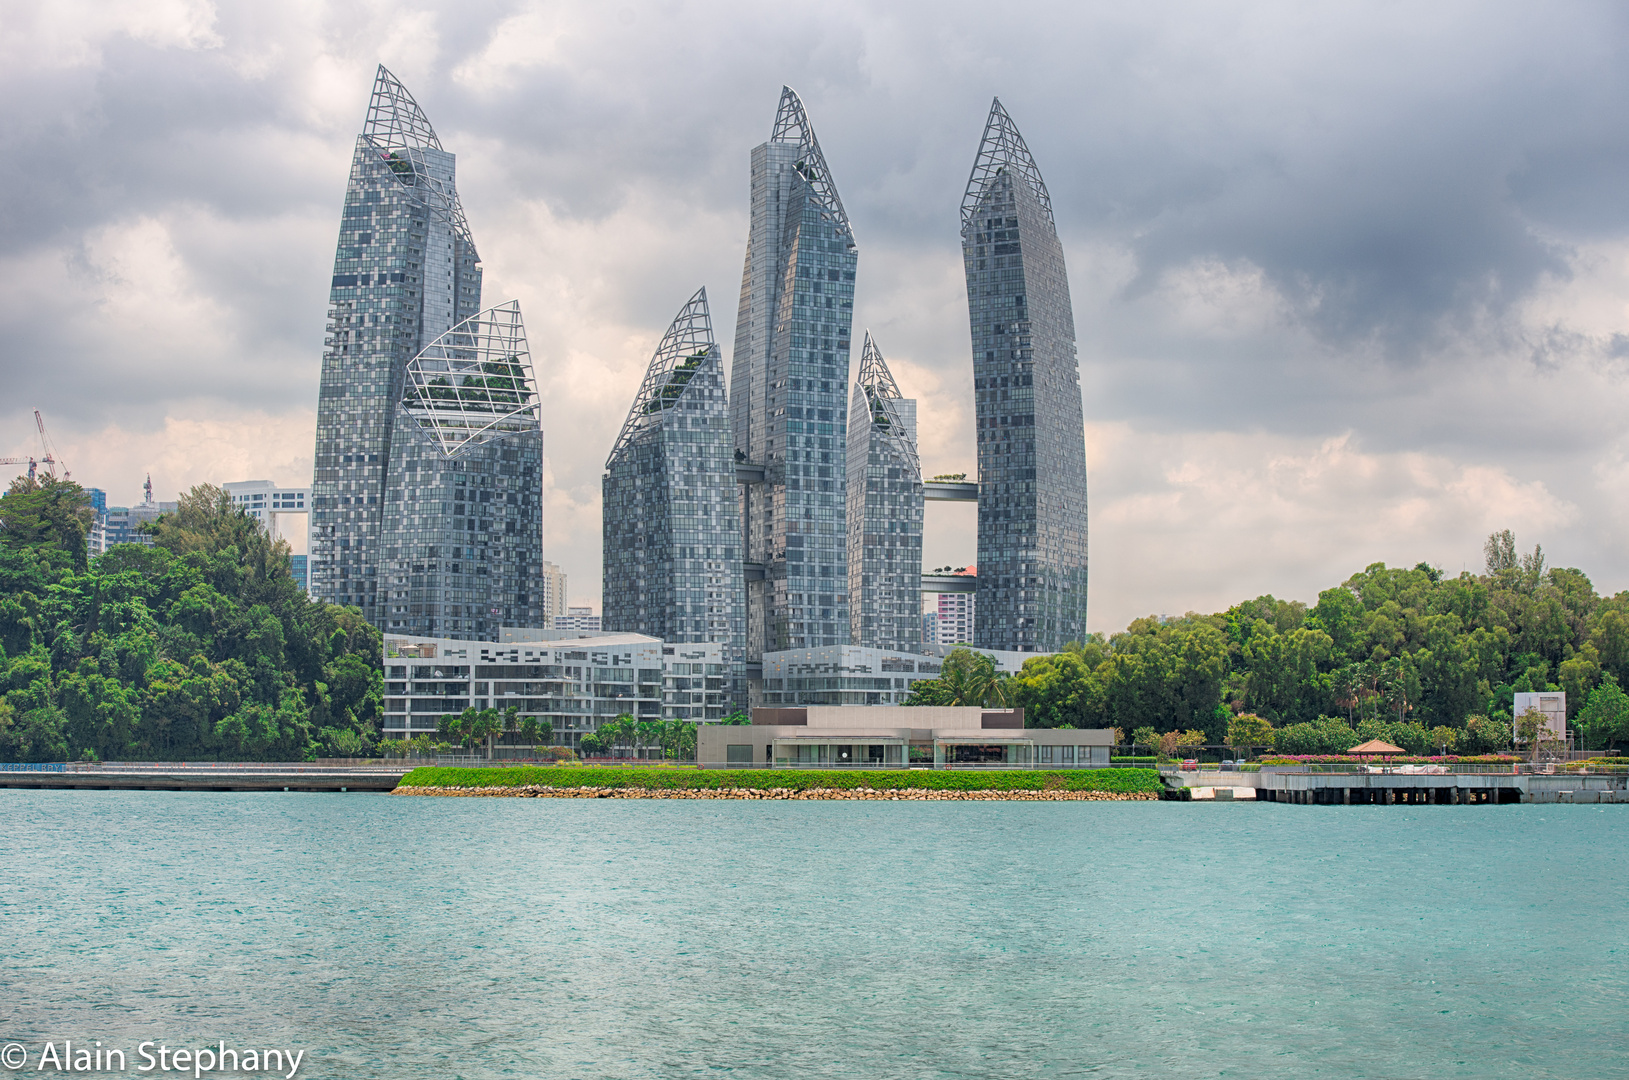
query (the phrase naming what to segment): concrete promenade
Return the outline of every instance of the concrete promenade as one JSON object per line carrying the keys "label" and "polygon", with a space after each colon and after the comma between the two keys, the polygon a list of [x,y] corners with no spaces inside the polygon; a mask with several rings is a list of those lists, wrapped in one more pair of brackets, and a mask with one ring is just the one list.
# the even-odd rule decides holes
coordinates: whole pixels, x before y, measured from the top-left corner
{"label": "concrete promenade", "polygon": [[41,766],[0,765],[0,788],[125,790],[214,791],[391,792],[410,767],[405,765],[324,766],[299,764],[177,763],[104,764],[96,765],[77,763],[69,765]]}
{"label": "concrete promenade", "polygon": [[1193,798],[1240,799],[1314,805],[1494,805],[1510,803],[1629,803],[1629,773],[1571,773],[1497,772],[1471,769],[1441,773],[1367,772],[1325,772],[1270,766],[1254,772],[1160,770],[1168,791]]}

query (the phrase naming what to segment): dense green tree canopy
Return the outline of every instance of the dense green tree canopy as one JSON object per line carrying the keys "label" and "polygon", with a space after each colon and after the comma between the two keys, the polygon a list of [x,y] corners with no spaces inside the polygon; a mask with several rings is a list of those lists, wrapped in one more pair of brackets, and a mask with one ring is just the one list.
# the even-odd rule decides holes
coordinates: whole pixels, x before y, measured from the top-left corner
{"label": "dense green tree canopy", "polygon": [[1137,619],[1121,633],[1072,644],[1061,654],[1030,659],[1012,680],[1009,696],[1034,726],[1110,727],[1156,734],[1197,729],[1214,745],[1227,739],[1231,719],[1240,714],[1258,715],[1278,730],[1277,747],[1288,752],[1324,753],[1361,730],[1391,731],[1373,736],[1440,749],[1451,730],[1462,753],[1508,744],[1513,692],[1565,689],[1574,720],[1589,701],[1595,704],[1582,726],[1598,746],[1629,737],[1629,711],[1618,689],[1629,676],[1629,593],[1600,598],[1584,572],[1546,566],[1542,550],[1519,555],[1512,535],[1500,532],[1488,540],[1484,573],[1447,577],[1433,567],[1393,568],[1377,563],[1319,595],[1313,607],[1263,596],[1216,614]]}
{"label": "dense green tree canopy", "polygon": [[356,611],[310,601],[291,578],[288,548],[237,509],[219,488],[201,486],[183,496],[177,512],[158,519],[151,546],[122,545],[87,563],[84,544],[89,501],[76,483],[18,481],[0,503],[0,760],[289,760],[364,752],[377,740],[382,688],[380,635]]}

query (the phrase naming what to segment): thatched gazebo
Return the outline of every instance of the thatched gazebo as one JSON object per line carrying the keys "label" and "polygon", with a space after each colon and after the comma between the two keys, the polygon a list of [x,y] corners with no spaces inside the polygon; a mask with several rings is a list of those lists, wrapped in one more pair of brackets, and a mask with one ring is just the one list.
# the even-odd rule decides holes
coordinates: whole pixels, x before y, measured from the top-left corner
{"label": "thatched gazebo", "polygon": [[1377,739],[1372,739],[1350,749],[1347,753],[1355,755],[1388,755],[1405,753],[1404,749]]}

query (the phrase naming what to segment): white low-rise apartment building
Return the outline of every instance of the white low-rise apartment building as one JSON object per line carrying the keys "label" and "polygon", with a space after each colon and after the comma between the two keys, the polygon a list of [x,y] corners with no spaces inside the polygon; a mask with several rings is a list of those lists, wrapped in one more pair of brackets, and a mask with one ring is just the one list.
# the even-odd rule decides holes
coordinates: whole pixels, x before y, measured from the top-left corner
{"label": "white low-rise apartment building", "polygon": [[647,635],[505,628],[498,643],[387,634],[384,644],[385,686],[384,735],[397,740],[435,733],[440,717],[473,708],[517,709],[519,717],[550,722],[555,733],[551,745],[578,747],[582,735],[623,714],[651,720],[716,720],[725,716],[727,679],[720,643],[668,644]]}

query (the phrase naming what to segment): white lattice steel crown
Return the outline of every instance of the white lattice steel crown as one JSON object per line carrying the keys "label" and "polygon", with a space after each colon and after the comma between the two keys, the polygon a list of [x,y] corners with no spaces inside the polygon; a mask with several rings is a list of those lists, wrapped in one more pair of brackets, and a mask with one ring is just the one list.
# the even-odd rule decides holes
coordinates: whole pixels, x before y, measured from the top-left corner
{"label": "white lattice steel crown", "polygon": [[540,405],[518,300],[484,310],[458,324],[426,347],[407,364],[400,407],[437,443],[446,457],[452,458],[472,448],[516,433],[541,429]]}

